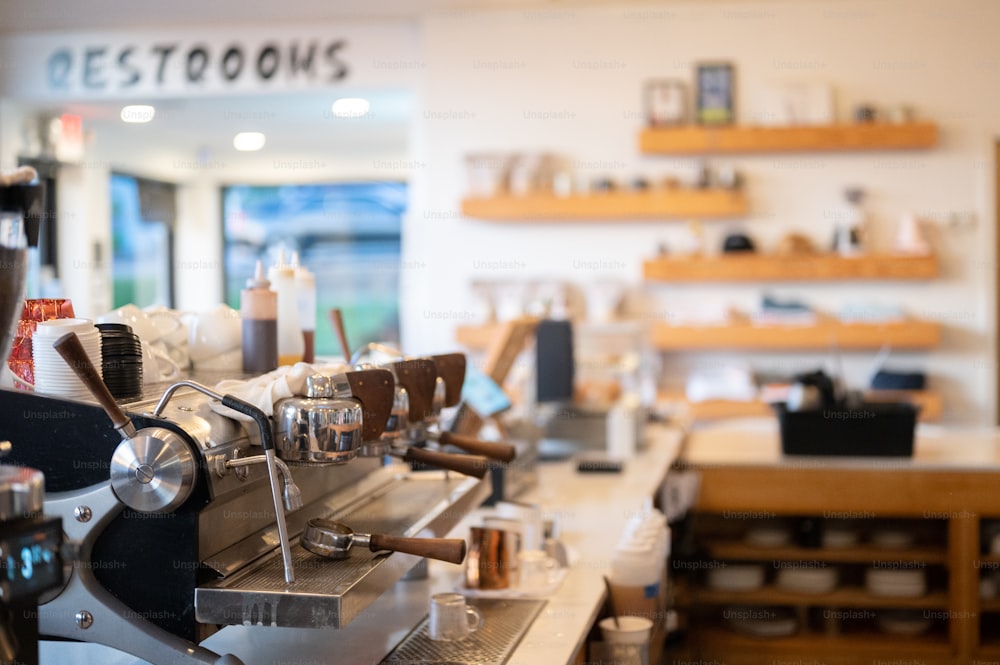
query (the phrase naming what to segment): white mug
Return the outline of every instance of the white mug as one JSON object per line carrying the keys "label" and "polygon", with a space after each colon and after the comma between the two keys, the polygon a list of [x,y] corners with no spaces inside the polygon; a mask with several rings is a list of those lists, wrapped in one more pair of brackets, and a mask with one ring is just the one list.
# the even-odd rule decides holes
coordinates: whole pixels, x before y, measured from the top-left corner
{"label": "white mug", "polygon": [[143,342],[152,343],[158,340],[162,335],[160,329],[153,321],[148,314],[135,305],[130,303],[122,306],[100,316],[96,319],[96,323],[113,323],[129,325],[132,330]]}
{"label": "white mug", "polygon": [[483,627],[484,621],[482,615],[477,609],[466,604],[465,597],[458,593],[449,592],[436,594],[431,597],[428,630],[429,639],[441,641],[453,641],[460,640]]}
{"label": "white mug", "polygon": [[220,304],[210,310],[197,314],[190,327],[189,340],[189,349],[190,359],[196,368],[209,369],[231,369],[234,357],[236,365],[241,366],[242,325],[239,312],[224,304]]}

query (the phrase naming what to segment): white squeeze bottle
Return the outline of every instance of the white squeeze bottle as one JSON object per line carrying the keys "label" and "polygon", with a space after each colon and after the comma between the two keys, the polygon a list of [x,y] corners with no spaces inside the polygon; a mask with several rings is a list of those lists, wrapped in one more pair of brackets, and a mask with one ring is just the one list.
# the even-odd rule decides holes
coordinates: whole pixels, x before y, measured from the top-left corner
{"label": "white squeeze bottle", "polygon": [[298,252],[293,252],[291,261],[295,276],[295,282],[297,297],[297,306],[299,321],[301,328],[304,346],[303,361],[309,363],[314,362],[314,352],[316,321],[316,289],[315,276],[304,266],[300,265]]}
{"label": "white squeeze bottle", "polygon": [[277,293],[278,319],[278,366],[295,364],[303,359],[304,343],[299,320],[294,268],[285,262],[284,250],[280,249],[277,263],[269,269],[268,275],[272,290]]}

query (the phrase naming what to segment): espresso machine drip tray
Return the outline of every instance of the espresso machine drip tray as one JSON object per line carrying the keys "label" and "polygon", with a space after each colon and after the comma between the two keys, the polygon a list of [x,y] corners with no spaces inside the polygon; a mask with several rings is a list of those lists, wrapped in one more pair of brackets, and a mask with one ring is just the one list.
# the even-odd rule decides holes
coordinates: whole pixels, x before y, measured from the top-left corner
{"label": "espresso machine drip tray", "polygon": [[[400,553],[374,553],[364,546],[351,547],[349,558],[341,560],[323,558],[305,550],[296,537],[292,549],[296,581],[286,584],[280,553],[276,550],[259,560],[243,566],[227,577],[201,585],[195,590],[195,609],[198,622],[225,625],[256,625],[313,628],[340,628],[347,625],[419,562],[421,557]],[[311,517],[323,517],[347,524],[355,531],[410,537],[442,537],[468,512],[479,506],[492,493],[489,476],[482,480],[446,472],[393,473],[378,483],[366,481],[364,493],[353,492],[349,501],[337,503],[336,497],[326,502],[322,511],[311,511]],[[381,475],[377,472],[365,480],[373,481]],[[302,516],[296,515],[292,523],[301,523]]]}

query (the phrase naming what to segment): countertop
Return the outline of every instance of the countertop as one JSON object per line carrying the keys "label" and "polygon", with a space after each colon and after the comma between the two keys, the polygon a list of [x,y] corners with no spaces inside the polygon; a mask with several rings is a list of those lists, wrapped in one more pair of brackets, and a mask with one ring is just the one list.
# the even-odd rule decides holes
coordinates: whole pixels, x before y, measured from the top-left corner
{"label": "countertop", "polygon": [[777,421],[774,417],[738,419],[693,428],[685,443],[682,455],[682,465],[697,468],[724,466],[769,466],[809,468],[901,470],[918,471],[1000,471],[1000,429],[983,427],[959,427],[924,424],[917,425],[913,458],[889,457],[857,457],[787,456],[782,454]]}
{"label": "countertop", "polygon": [[[647,443],[619,474],[577,473],[575,461],[540,463],[537,487],[516,499],[542,505],[544,517],[556,519],[560,538],[574,555],[574,565],[525,635],[508,662],[512,665],[552,665],[570,663],[600,611],[605,597],[602,575],[608,573],[614,548],[629,517],[642,510],[648,500],[655,496],[681,447],[683,433],[678,429],[654,426],[647,428]],[[431,561],[426,579],[399,582],[346,628],[339,630],[317,630],[230,625],[206,640],[202,645],[220,654],[233,653],[248,665],[350,665],[379,662],[426,613],[430,593],[454,589],[461,583],[462,567]],[[43,665],[71,665],[100,662],[104,665],[137,665],[135,658],[100,646],[79,644],[45,643],[41,647]],[[466,517],[451,533],[451,537],[467,537],[469,525],[477,524],[490,509],[482,509]],[[386,634],[386,626],[404,626]]]}

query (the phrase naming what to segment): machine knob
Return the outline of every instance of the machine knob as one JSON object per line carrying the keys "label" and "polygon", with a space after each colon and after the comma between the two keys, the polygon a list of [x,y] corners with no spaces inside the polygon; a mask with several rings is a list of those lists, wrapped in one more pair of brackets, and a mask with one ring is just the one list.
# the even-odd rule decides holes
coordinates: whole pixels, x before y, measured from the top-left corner
{"label": "machine knob", "polygon": [[184,503],[190,495],[194,487],[197,469],[194,455],[180,436],[164,428],[151,427],[141,429],[136,435],[121,442],[116,449],[111,461],[111,485],[119,500],[132,509],[143,512],[171,512]]}

